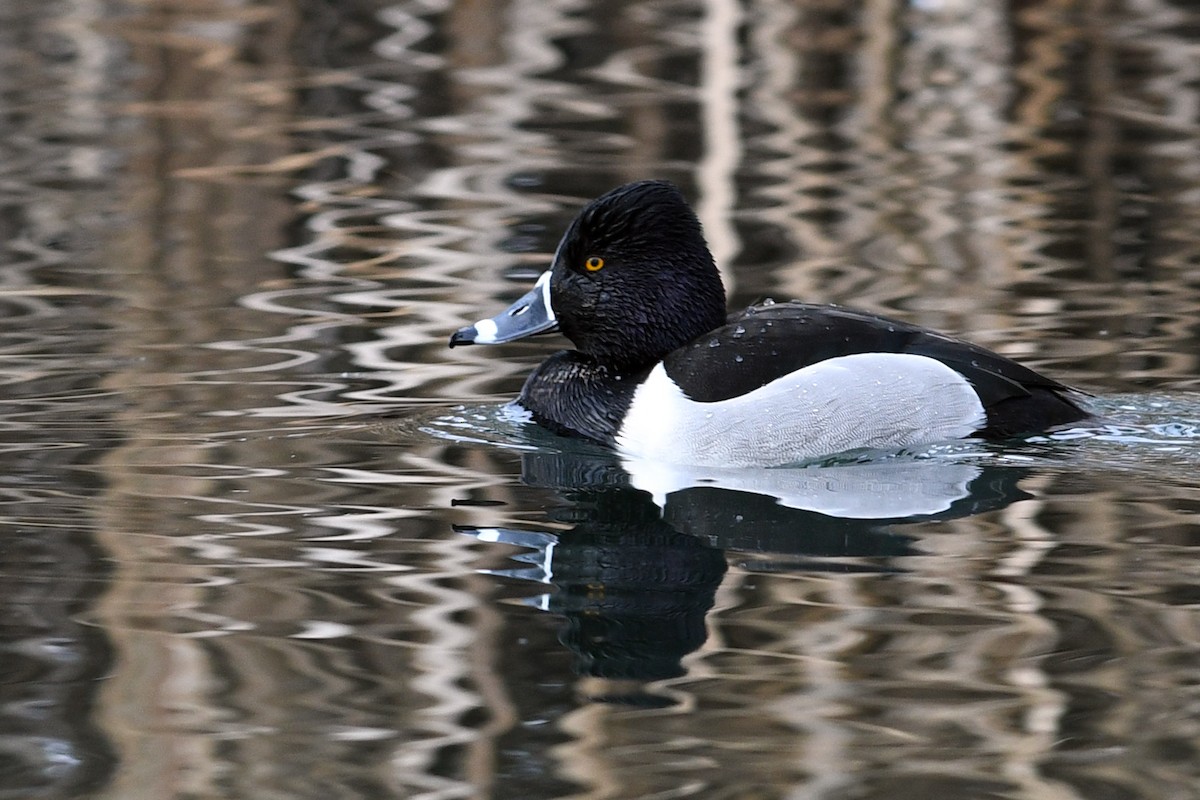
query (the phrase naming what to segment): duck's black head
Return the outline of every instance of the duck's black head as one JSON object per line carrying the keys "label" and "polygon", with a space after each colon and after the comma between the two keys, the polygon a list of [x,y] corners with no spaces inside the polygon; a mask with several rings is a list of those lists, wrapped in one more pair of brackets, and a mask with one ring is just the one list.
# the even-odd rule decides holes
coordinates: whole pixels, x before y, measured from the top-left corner
{"label": "duck's black head", "polygon": [[623,373],[642,370],[725,321],[725,298],[722,283],[702,234],[699,221],[678,190],[666,181],[643,181],[619,187],[589,203],[570,224],[557,249],[552,265],[527,293],[502,313],[456,331],[449,345],[503,343],[558,329],[567,336],[584,356],[600,366]]}
{"label": "duck's black head", "polygon": [[696,216],[676,187],[664,181],[642,181],[618,187],[589,203],[569,226],[560,243],[551,268],[549,296],[560,329],[580,351],[603,364],[623,370],[640,369],[660,360],[664,355],[725,323],[725,292]]}

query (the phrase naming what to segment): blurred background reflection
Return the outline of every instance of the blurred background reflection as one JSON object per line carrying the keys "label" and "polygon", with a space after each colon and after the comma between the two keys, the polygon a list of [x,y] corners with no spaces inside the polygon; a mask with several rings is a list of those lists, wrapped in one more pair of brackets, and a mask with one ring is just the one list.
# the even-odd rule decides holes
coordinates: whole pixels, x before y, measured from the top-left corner
{"label": "blurred background reflection", "polygon": [[[0,649],[0,798],[1014,798],[1192,798],[1200,781],[1200,19],[1192,2],[697,0],[258,0],[21,0],[0,5],[0,459]],[[503,410],[548,344],[446,350],[448,334],[522,294],[581,203],[623,181],[648,177],[673,179],[697,205],[735,307],[769,296],[856,305],[964,336],[1096,393],[1099,425],[1001,448],[951,447],[892,460],[759,474],[650,475],[593,448],[538,432]]]}

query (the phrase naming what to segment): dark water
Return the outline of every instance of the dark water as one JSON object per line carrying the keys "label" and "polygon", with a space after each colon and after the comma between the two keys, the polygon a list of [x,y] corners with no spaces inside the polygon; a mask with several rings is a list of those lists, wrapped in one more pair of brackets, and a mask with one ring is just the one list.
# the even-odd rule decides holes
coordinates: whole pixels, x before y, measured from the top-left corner
{"label": "dark water", "polygon": [[[1182,799],[1200,794],[1200,14],[1190,2],[653,2],[78,2],[0,3],[0,379],[4,380],[0,477],[0,798],[859,798]],[[1004,447],[964,445],[802,470],[670,474],[536,431],[503,409],[545,346],[445,349],[448,333],[521,294],[581,202],[622,181],[670,177],[696,201],[736,306],[767,296],[852,304],[961,334],[1094,392],[1099,424]]]}

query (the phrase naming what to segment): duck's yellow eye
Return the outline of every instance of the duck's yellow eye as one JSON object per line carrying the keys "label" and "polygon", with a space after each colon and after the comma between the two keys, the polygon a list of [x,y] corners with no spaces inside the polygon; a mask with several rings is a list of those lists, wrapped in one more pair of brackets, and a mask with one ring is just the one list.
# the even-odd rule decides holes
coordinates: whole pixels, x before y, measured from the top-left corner
{"label": "duck's yellow eye", "polygon": [[591,272],[596,272],[604,268],[605,262],[603,258],[596,256],[590,256],[585,262],[585,268]]}

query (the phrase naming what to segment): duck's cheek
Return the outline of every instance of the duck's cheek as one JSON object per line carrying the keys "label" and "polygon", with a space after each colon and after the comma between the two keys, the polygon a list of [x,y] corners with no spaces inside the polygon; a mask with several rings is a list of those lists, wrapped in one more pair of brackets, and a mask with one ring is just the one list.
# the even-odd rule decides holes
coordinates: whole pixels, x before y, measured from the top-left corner
{"label": "duck's cheek", "polygon": [[583,285],[583,279],[576,278],[571,280],[564,281],[555,287],[551,295],[551,302],[554,308],[560,310],[564,316],[573,316],[581,318],[593,315],[597,304],[596,295],[589,286]]}
{"label": "duck's cheek", "polygon": [[557,293],[552,299],[553,307],[562,332],[577,343],[580,337],[586,338],[602,324],[598,316],[595,298],[587,293],[576,291]]}

